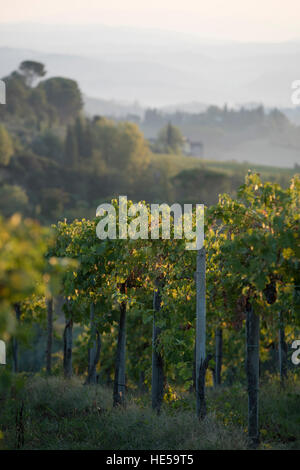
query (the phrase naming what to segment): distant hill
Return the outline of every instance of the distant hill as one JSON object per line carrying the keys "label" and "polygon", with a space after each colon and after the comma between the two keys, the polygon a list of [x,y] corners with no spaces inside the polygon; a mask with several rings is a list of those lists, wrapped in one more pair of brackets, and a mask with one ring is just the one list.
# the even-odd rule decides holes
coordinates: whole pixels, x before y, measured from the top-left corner
{"label": "distant hill", "polygon": [[87,115],[92,116],[97,115],[108,116],[112,117],[123,118],[129,115],[136,116],[142,118],[144,114],[144,108],[136,102],[136,103],[117,102],[116,100],[106,100],[98,98],[94,98],[87,96],[83,96],[84,104],[84,108]]}
{"label": "distant hill", "polygon": [[296,106],[298,107],[290,108],[283,108],[282,111],[288,118],[291,122],[299,126],[300,126],[300,106]]}
{"label": "distant hill", "polygon": [[[165,122],[153,126],[142,122],[147,108],[157,108],[168,116],[172,122],[177,111],[193,114],[203,113],[212,103],[221,107],[227,104],[229,108],[241,108],[250,109],[262,103],[267,111],[275,107],[280,108],[293,124],[300,125],[300,108],[292,107],[290,102],[291,82],[298,78],[298,67],[300,56],[300,42],[275,44],[204,43],[193,36],[170,33],[133,30],[126,28],[92,27],[88,32],[86,28],[60,27],[54,30],[52,26],[43,27],[36,25],[4,25],[1,32],[0,63],[0,77],[6,76],[18,67],[22,60],[36,60],[45,64],[48,78],[59,76],[67,77],[77,81],[83,93],[85,113],[90,116],[100,115],[121,119],[126,118],[138,123],[147,138],[155,138],[159,129]],[[191,140],[203,142],[205,158],[221,161],[232,160],[292,167],[300,162],[300,131],[289,126],[285,132],[247,129],[242,132],[238,129],[230,129],[221,123],[207,126],[197,123],[197,118],[193,124],[182,121],[179,127],[184,135]]]}
{"label": "distant hill", "polygon": [[50,75],[63,75],[78,80],[80,87],[85,95],[106,100],[133,102],[138,101],[144,106],[167,106],[179,103],[198,103],[222,105],[233,105],[251,102],[259,102],[268,107],[291,107],[291,82],[299,78],[300,41],[272,44],[259,43],[205,42],[198,37],[186,34],[96,25],[88,26],[73,26],[61,25],[57,26],[30,24],[1,25],[0,75],[8,73],[24,58],[31,58],[46,62]]}

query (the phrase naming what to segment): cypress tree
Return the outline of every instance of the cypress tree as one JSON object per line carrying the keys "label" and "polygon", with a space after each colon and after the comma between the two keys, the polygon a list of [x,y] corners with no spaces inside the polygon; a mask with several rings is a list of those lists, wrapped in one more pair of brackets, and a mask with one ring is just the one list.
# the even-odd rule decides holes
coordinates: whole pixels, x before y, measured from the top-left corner
{"label": "cypress tree", "polygon": [[65,142],[64,155],[64,162],[65,166],[72,168],[74,168],[77,166],[79,159],[78,143],[77,142],[76,135],[72,126],[68,126],[66,138]]}

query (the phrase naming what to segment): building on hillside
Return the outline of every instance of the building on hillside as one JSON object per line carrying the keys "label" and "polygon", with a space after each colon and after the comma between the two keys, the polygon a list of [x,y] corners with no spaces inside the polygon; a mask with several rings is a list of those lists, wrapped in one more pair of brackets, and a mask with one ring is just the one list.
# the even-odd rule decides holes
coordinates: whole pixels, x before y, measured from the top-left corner
{"label": "building on hillside", "polygon": [[203,158],[204,154],[204,147],[203,142],[199,141],[193,141],[189,139],[185,138],[184,140],[183,149],[183,153],[187,156],[192,156],[196,157]]}
{"label": "building on hillside", "polygon": [[[183,155],[188,156],[203,158],[204,156],[204,147],[203,142],[199,141],[193,141],[189,139],[184,137],[183,140],[182,151]],[[157,152],[158,145],[157,142],[157,138],[148,137],[147,140],[152,151]]]}

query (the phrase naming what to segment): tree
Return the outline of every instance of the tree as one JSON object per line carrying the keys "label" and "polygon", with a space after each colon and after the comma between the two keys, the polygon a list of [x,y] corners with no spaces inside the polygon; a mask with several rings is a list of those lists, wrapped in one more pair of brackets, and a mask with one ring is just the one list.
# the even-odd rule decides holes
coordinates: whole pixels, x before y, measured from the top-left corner
{"label": "tree", "polygon": [[68,126],[66,138],[65,142],[64,155],[64,165],[71,169],[75,169],[78,163],[79,159],[79,154],[78,145],[75,132],[73,127],[72,126]]}
{"label": "tree", "polygon": [[[191,169],[186,169],[173,176],[172,181],[176,196],[176,200],[179,200],[185,203],[193,203],[197,201],[200,201],[208,206],[216,203],[218,199],[218,194],[225,193],[223,192],[231,193],[234,188],[232,178],[223,173],[201,168],[195,168]],[[211,191],[213,187],[215,191]],[[240,182],[242,183],[242,177]]]}
{"label": "tree", "polygon": [[125,122],[118,125],[118,144],[117,151],[114,157],[115,167],[123,169],[128,172],[128,177],[129,181],[132,181],[146,169],[149,163],[149,149],[143,135],[136,124]]}
{"label": "tree", "polygon": [[63,210],[65,205],[69,200],[69,195],[60,188],[53,188],[49,187],[41,190],[41,213],[45,218],[50,219],[56,219],[61,216]]}
{"label": "tree", "polygon": [[33,140],[32,145],[32,149],[35,154],[49,158],[61,162],[63,155],[63,144],[60,138],[56,135],[50,130],[46,130],[46,131],[39,135]]}
{"label": "tree", "polygon": [[127,122],[122,122],[117,124],[112,121],[103,118],[95,122],[93,128],[93,137],[94,147],[99,151],[105,162],[108,166],[119,171],[126,172],[126,180],[132,182],[148,167],[149,161],[149,149],[143,135],[139,129],[135,124]]}
{"label": "tree", "polygon": [[61,77],[56,77],[43,81],[37,87],[41,87],[46,93],[48,103],[52,105],[56,111],[61,122],[69,122],[77,116],[82,108],[83,103],[82,100],[82,96],[76,81]]}
{"label": "tree", "polygon": [[[29,125],[31,129],[35,126],[39,131],[45,122],[51,127],[55,121],[61,120],[60,112],[53,102],[53,96],[46,93],[46,88],[43,81],[33,88],[27,85],[26,78],[24,74],[19,70],[13,72],[8,76],[4,78],[6,90],[7,103],[5,107],[0,107],[0,115],[3,120],[13,120],[17,119],[18,123],[18,127],[26,122],[26,129]],[[29,76],[28,80],[31,81],[31,76],[34,72],[26,70],[26,74],[28,72]],[[35,80],[36,76],[32,79]]]}
{"label": "tree", "polygon": [[3,125],[0,125],[0,165],[5,166],[7,166],[9,163],[14,151],[12,141],[8,133]]}
{"label": "tree", "polygon": [[34,61],[24,61],[20,64],[19,69],[20,73],[25,77],[25,81],[27,85],[27,86],[32,87],[34,83],[37,79],[42,77],[46,75],[46,72],[44,64]]}
{"label": "tree", "polygon": [[27,103],[31,90],[25,85],[24,78],[19,72],[15,71],[8,76],[3,79],[5,83],[6,87],[6,105],[0,107],[0,113],[3,118],[8,114],[19,117],[20,116],[24,117],[27,114],[28,117],[28,108]]}
{"label": "tree", "polygon": [[76,119],[74,129],[75,134],[77,141],[78,148],[78,152],[81,158],[87,156],[86,147],[86,131],[85,126],[83,120],[79,115]]}
{"label": "tree", "polygon": [[181,133],[180,129],[174,126],[170,122],[164,127],[162,128],[158,135],[157,144],[157,150],[162,153],[170,153],[181,154],[183,143],[183,137]]}
{"label": "tree", "polygon": [[28,209],[28,204],[29,200],[27,194],[24,189],[19,186],[15,185],[4,184],[0,189],[0,213],[5,217],[10,216],[17,212],[26,213]]}

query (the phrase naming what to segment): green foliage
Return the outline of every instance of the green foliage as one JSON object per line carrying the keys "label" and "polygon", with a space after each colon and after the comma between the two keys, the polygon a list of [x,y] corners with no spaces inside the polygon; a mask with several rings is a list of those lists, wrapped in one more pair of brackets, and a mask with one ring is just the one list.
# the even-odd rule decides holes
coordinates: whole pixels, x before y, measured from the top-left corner
{"label": "green foliage", "polygon": [[46,72],[43,64],[35,61],[31,61],[27,60],[28,61],[24,61],[20,64],[19,69],[20,73],[24,75],[26,83],[28,86],[32,86],[35,80],[46,75]]}
{"label": "green foliage", "polygon": [[[6,89],[7,102],[4,112],[4,107],[0,108],[1,117],[6,118],[8,113],[9,116],[21,117],[25,119],[26,113],[28,110],[28,106],[30,91],[26,85],[23,76],[19,73],[15,71],[10,74],[9,76],[4,78]],[[25,111],[24,109],[25,103],[27,105]]]}
{"label": "green foliage", "polygon": [[[260,414],[262,449],[299,449],[300,444],[299,421],[300,417],[297,405],[297,400],[299,400],[299,382],[296,376],[290,375],[283,390],[279,382],[274,376],[270,377],[262,384],[260,394],[261,414]],[[247,419],[247,394],[245,388],[237,384],[231,387],[223,387],[210,393],[209,410],[214,412],[217,418],[225,425],[242,426],[246,433]]]}
{"label": "green foliage", "polygon": [[[153,294],[159,281],[162,299],[161,308],[155,319],[161,331],[157,347],[163,359],[168,382],[165,400],[175,414],[181,408],[181,394],[194,385],[195,317],[196,295],[194,277],[196,266],[195,251],[185,251],[185,238],[171,239],[104,240],[99,240],[96,235],[96,227],[103,217],[85,218],[99,203],[123,192],[134,199],[158,200],[216,204],[206,209],[205,242],[207,257],[207,352],[214,354],[216,328],[222,328],[224,342],[223,381],[232,387],[237,403],[244,403],[245,393],[233,387],[245,384],[244,361],[245,309],[250,302],[261,317],[261,341],[260,352],[262,377],[267,375],[275,351],[279,328],[278,315],[282,313],[287,341],[291,342],[299,326],[299,177],[295,176],[288,186],[279,184],[281,177],[286,182],[292,171],[272,172],[273,181],[265,182],[269,170],[264,169],[264,178],[250,171],[244,183],[239,187],[244,166],[188,159],[173,153],[180,153],[182,137],[176,128],[169,124],[160,132],[160,150],[170,155],[151,155],[143,135],[136,125],[126,122],[115,122],[102,118],[87,119],[80,115],[81,95],[75,82],[59,77],[40,82],[36,88],[32,88],[25,76],[16,71],[6,79],[9,96],[7,111],[3,120],[14,139],[14,146],[4,126],[0,127],[0,153],[3,165],[0,210],[7,217],[17,210],[39,218],[44,222],[62,220],[53,227],[54,238],[51,243],[47,230],[16,215],[10,220],[0,222],[0,333],[5,340],[13,333],[26,344],[27,332],[37,325],[44,327],[46,314],[45,301],[50,292],[62,294],[66,302],[65,316],[75,323],[79,336],[75,344],[74,365],[76,373],[85,374],[87,351],[93,339],[89,310],[92,303],[95,307],[95,326],[101,337],[101,357],[97,372],[101,383],[109,383],[113,377],[120,305],[127,305],[127,385],[132,388],[149,389],[151,373]],[[217,419],[224,420],[223,425],[242,425],[241,412],[237,419],[227,399]],[[50,423],[53,416],[61,416],[64,400],[51,408],[47,394],[46,405],[38,403]],[[11,308],[16,302],[21,306],[21,319],[16,330]],[[286,126],[281,115],[273,112],[270,118],[275,128]],[[68,415],[80,426],[82,409],[72,415],[72,406],[67,405]],[[212,121],[221,116],[219,109],[211,108],[206,113]],[[256,110],[255,118],[263,123],[266,118],[261,110]],[[188,445],[189,441],[174,440],[168,446]],[[27,64],[28,77],[36,77],[37,71]],[[156,445],[151,436],[138,445]],[[118,222],[118,202],[113,198],[112,202]],[[148,204],[146,214],[149,228],[152,223]],[[149,436],[149,425],[137,414]],[[134,413],[128,417],[135,433]],[[120,415],[111,413],[113,424]],[[244,118],[252,120],[253,115],[246,112]],[[216,202],[216,190],[223,193]],[[211,384],[211,374],[207,374],[207,385]],[[187,419],[192,429],[194,425],[188,414]],[[139,225],[134,215],[129,220]],[[200,442],[191,440],[191,448]],[[128,201],[127,210],[131,209],[132,201]],[[72,221],[63,220],[67,213]],[[222,115],[228,121],[227,110]],[[128,444],[125,438],[119,446]],[[43,427],[38,418],[37,425]],[[33,404],[33,418],[36,412]]]}
{"label": "green foliage", "polygon": [[45,255],[47,248],[47,231],[43,229],[36,223],[29,220],[22,220],[20,216],[16,214],[12,218],[5,222],[0,219],[0,256],[1,260],[0,269],[0,290],[1,294],[0,311],[0,334],[5,339],[12,330],[13,325],[12,308],[13,304],[24,300],[34,293],[41,294],[46,291],[43,279],[45,273],[46,261]]}
{"label": "green foliage", "polygon": [[219,193],[227,192],[231,194],[235,191],[236,182],[233,178],[223,173],[206,169],[195,168],[181,171],[172,179],[175,189],[177,198],[184,203],[193,203],[196,201],[200,201],[208,206],[217,202],[218,194],[211,191],[211,187],[217,187]]}
{"label": "green foliage", "polygon": [[0,125],[0,165],[3,166],[7,166],[14,151],[13,146],[13,144],[10,136],[3,125]]}
{"label": "green foliage", "polygon": [[176,127],[169,123],[161,129],[158,135],[156,151],[160,153],[181,154],[182,149],[184,142],[182,134],[179,128]]}
{"label": "green foliage", "polygon": [[67,122],[74,118],[80,111],[82,107],[82,100],[81,93],[75,80],[73,80],[61,77],[54,77],[40,82],[37,88],[43,90],[46,95],[48,103],[54,108],[58,115],[61,122]]}
{"label": "green foliage", "polygon": [[[151,365],[150,328],[153,316],[152,297],[156,278],[165,279],[162,289],[162,310],[157,316],[157,324],[162,329],[160,345],[170,380],[179,383],[187,390],[191,384],[194,355],[195,317],[195,252],[185,250],[184,240],[139,240],[97,240],[95,231],[98,220],[89,221],[76,221],[72,224],[60,223],[57,228],[57,247],[56,256],[69,256],[80,261],[80,269],[75,273],[70,272],[65,283],[65,294],[72,299],[74,316],[85,325],[89,321],[88,306],[91,301],[97,305],[97,321],[102,332],[113,332],[116,318],[115,313],[120,303],[126,301],[128,308],[128,372],[136,384],[139,379],[139,373],[143,373],[148,381]],[[207,280],[208,348],[214,354],[214,332],[217,327],[225,328],[224,339],[228,360],[225,359],[224,370],[226,381],[231,384],[237,376],[244,382],[244,375],[242,371],[245,309],[246,302],[251,302],[260,313],[269,330],[263,330],[262,360],[268,360],[263,351],[277,334],[279,311],[285,311],[285,323],[296,327],[297,317],[293,294],[296,280],[298,239],[295,230],[299,221],[299,186],[298,177],[292,180],[290,188],[283,190],[276,184],[262,184],[257,174],[248,175],[235,200],[224,194],[219,203],[208,210],[206,222]],[[264,292],[271,280],[275,280],[277,295],[274,303],[270,306]],[[120,287],[125,282],[126,294],[121,294]],[[113,204],[118,214],[117,200]],[[128,210],[132,204],[128,200]],[[150,225],[150,213],[148,219]]]}
{"label": "green foliage", "polygon": [[33,87],[34,82],[46,74],[43,64],[32,61],[24,61],[20,66],[19,71],[15,71],[3,79],[6,85],[7,105],[0,108],[0,115],[3,121],[10,123],[14,121],[14,128],[23,131],[24,127],[41,129],[43,124],[52,125],[56,122],[63,124],[70,122],[80,111],[82,107],[82,99],[80,91],[76,82],[67,78],[57,77],[40,81],[36,87]]}
{"label": "green foliage", "polygon": [[0,213],[6,217],[17,212],[21,213],[26,214],[28,207],[28,202],[29,202],[27,194],[21,186],[5,184],[0,187]]}
{"label": "green foliage", "polygon": [[[38,297],[28,298],[33,292],[39,296],[55,289],[50,281],[52,272],[60,268],[63,283],[55,288],[67,300],[66,317],[81,326],[82,332],[76,343],[74,362],[76,371],[84,374],[86,353],[93,338],[93,331],[89,326],[90,319],[89,308],[92,303],[95,307],[95,327],[101,335],[102,345],[100,366],[98,370],[100,381],[110,383],[113,373],[120,305],[125,303],[127,310],[127,384],[134,389],[139,381],[141,388],[147,388],[151,373],[151,329],[153,317],[153,294],[159,280],[162,299],[160,312],[156,312],[156,322],[161,331],[157,347],[163,358],[168,382],[164,403],[169,406],[173,418],[177,412],[182,420],[181,397],[176,388],[186,393],[193,384],[193,372],[195,337],[195,311],[196,295],[194,277],[197,253],[185,249],[185,238],[175,239],[172,227],[170,240],[162,239],[161,231],[159,240],[140,239],[97,239],[96,226],[107,215],[102,215],[90,220],[63,221],[53,227],[54,239],[47,252],[48,263],[38,265],[33,284],[26,288],[23,280],[18,292],[13,289],[18,286],[19,264],[17,267],[13,285],[8,284],[8,303],[23,302],[23,322],[40,322],[45,314]],[[229,393],[235,393],[236,412],[224,391],[222,403],[210,404],[210,412],[216,412],[217,428],[221,421],[227,430],[244,425],[245,377],[242,370],[244,359],[244,321],[247,302],[252,304],[261,317],[261,360],[264,365],[269,359],[268,349],[277,337],[279,312],[283,313],[287,339],[291,339],[297,330],[299,320],[294,293],[298,276],[299,222],[299,177],[293,178],[287,190],[274,183],[262,183],[259,175],[250,173],[234,198],[226,194],[221,195],[217,204],[206,210],[205,227],[205,243],[207,258],[207,351],[214,353],[216,328],[223,328],[224,353],[223,380],[233,387]],[[44,410],[48,419],[60,416],[59,406],[55,409],[47,404]],[[30,257],[30,247],[23,246],[17,237],[18,250],[25,250],[32,268],[34,264]],[[272,419],[269,431],[263,428],[272,442],[277,440]],[[118,222],[119,209],[117,200],[112,200],[117,222],[117,234],[120,229]],[[146,205],[148,229],[151,225],[150,205]],[[136,216],[129,215],[129,223],[136,222]],[[145,426],[148,436],[144,442],[149,446],[149,428]],[[132,207],[132,201],[127,201],[127,212]],[[138,446],[136,439],[132,438],[131,445]],[[20,219],[9,222],[18,226]],[[77,419],[70,410],[70,420]],[[28,235],[21,233],[23,243]],[[110,418],[114,423],[115,415],[110,413]],[[185,414],[189,408],[184,401]],[[266,378],[267,368],[262,369]],[[8,281],[4,271],[2,278]],[[291,436],[295,437],[294,427]],[[194,213],[193,228],[196,221]],[[289,398],[286,403],[290,407]]]}
{"label": "green foliage", "polygon": [[278,312],[281,308],[286,312],[293,307],[292,293],[295,282],[295,276],[298,269],[299,223],[299,200],[300,191],[299,178],[295,176],[287,190],[283,190],[279,185],[268,183],[263,184],[257,174],[250,174],[247,178],[245,184],[240,188],[236,201],[226,195],[221,196],[218,205],[210,209],[209,214],[208,224],[215,227],[215,232],[211,229],[210,234],[214,241],[214,252],[215,260],[223,269],[221,280],[225,292],[234,286],[236,297],[230,296],[230,302],[244,302],[248,300],[257,305],[260,311],[269,314],[268,301],[265,297],[265,288],[273,281],[276,285],[276,292],[281,293],[272,307],[272,312]]}
{"label": "green foliage", "polygon": [[[37,222],[27,219],[22,219],[20,214],[16,214],[8,220],[0,220],[0,294],[0,334],[3,339],[8,339],[14,328],[13,311],[13,305],[24,303],[24,311],[20,313],[27,319],[32,316],[33,320],[41,319],[37,312],[40,307],[40,298],[58,293],[60,284],[59,280],[66,269],[75,268],[77,264],[65,258],[59,259],[51,256],[52,236],[50,231],[40,226]],[[28,312],[33,312],[29,316]]]}
{"label": "green foliage", "polygon": [[70,126],[68,126],[66,138],[65,142],[64,155],[64,165],[70,168],[74,167],[75,169],[78,164],[79,155],[78,144],[76,139],[76,135],[73,128]]}
{"label": "green foliage", "polygon": [[143,136],[135,124],[125,122],[117,124],[104,118],[96,120],[91,130],[93,134],[93,145],[100,153],[107,166],[122,171],[127,171],[135,177],[139,175],[142,170],[146,168],[149,162],[149,153],[147,145]]}
{"label": "green foliage", "polygon": [[[15,448],[15,413],[21,398],[25,400],[24,407],[25,449],[123,449],[127,450],[150,449],[191,449],[245,449],[247,445],[245,435],[247,419],[246,412],[247,396],[242,386],[224,387],[215,390],[208,390],[209,412],[204,422],[200,422],[195,418],[193,410],[194,406],[192,395],[179,396],[177,400],[164,404],[162,412],[157,417],[144,403],[142,397],[131,395],[125,411],[111,408],[111,390],[103,387],[82,386],[82,382],[76,378],[66,381],[55,377],[48,379],[38,377],[25,381],[25,389],[20,388],[17,394],[18,399],[5,395],[5,406],[1,407],[0,414],[3,431],[2,448],[11,449]],[[300,444],[298,407],[299,393],[299,385],[291,379],[283,391],[278,383],[270,382],[263,384],[261,391],[262,414],[261,419],[262,426],[261,433],[262,441],[261,448],[268,450],[298,449]]]}
{"label": "green foliage", "polygon": [[[113,450],[166,449],[174,450],[187,449],[242,449],[246,447],[246,443],[242,430],[238,427],[220,425],[212,413],[203,424],[199,422],[192,411],[182,409],[173,410],[166,407],[157,417],[150,408],[139,405],[139,399],[133,396],[129,401],[125,411],[117,409],[111,409],[110,390],[102,387],[85,386],[77,379],[73,379],[66,382],[59,378],[44,379],[36,378],[27,382],[25,389],[22,396],[25,400],[24,411],[25,444],[23,449],[109,449]],[[15,448],[15,434],[13,424],[17,403],[12,400],[7,400],[6,405],[0,409],[1,421],[5,426],[3,447],[10,449]]]}
{"label": "green foliage", "polygon": [[46,131],[40,134],[33,140],[32,145],[32,149],[35,154],[51,159],[53,159],[59,162],[62,160],[63,154],[63,144],[60,138],[50,130],[46,130]]}
{"label": "green foliage", "polygon": [[[5,184],[20,186],[26,193],[29,201],[24,215],[39,219],[43,223],[51,223],[64,218],[88,217],[101,201],[110,199],[118,194],[127,194],[132,200],[163,201],[171,203],[175,201],[211,204],[216,203],[218,194],[224,192],[234,195],[248,168],[248,164],[241,165],[229,162],[217,162],[176,155],[182,144],[175,127],[163,119],[159,121],[160,128],[165,124],[165,141],[169,138],[173,148],[166,144],[158,150],[173,153],[161,154],[151,154],[143,134],[135,124],[109,120],[103,117],[85,118],[81,112],[81,94],[76,82],[62,77],[40,80],[38,86],[30,87],[20,70],[4,78],[7,91],[7,105],[0,107],[0,117],[13,143],[14,155],[5,153],[5,172],[1,172],[1,181]],[[261,167],[263,179],[277,180],[284,188],[293,174],[292,170]],[[211,119],[220,118],[236,122],[236,115],[230,111],[211,109],[208,113]],[[244,112],[243,119],[251,124],[254,119],[261,119],[262,112]],[[277,121],[282,119],[273,113],[273,120]],[[5,214],[13,215],[8,206]],[[152,119],[157,120],[157,113],[153,113]],[[151,118],[146,112],[146,121]],[[175,125],[180,116],[176,116]]]}

